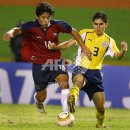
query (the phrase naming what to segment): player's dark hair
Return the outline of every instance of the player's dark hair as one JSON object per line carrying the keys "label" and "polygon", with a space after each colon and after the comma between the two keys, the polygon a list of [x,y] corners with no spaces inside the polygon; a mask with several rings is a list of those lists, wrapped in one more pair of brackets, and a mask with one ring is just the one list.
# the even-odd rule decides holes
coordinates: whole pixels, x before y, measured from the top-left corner
{"label": "player's dark hair", "polygon": [[95,18],[96,19],[102,19],[106,24],[108,22],[107,15],[105,13],[101,12],[96,12],[98,13],[95,13],[92,19],[94,23]]}
{"label": "player's dark hair", "polygon": [[47,2],[41,2],[37,4],[36,7],[36,16],[40,16],[42,13],[46,12],[50,14],[50,15],[54,15],[54,7],[52,6]]}

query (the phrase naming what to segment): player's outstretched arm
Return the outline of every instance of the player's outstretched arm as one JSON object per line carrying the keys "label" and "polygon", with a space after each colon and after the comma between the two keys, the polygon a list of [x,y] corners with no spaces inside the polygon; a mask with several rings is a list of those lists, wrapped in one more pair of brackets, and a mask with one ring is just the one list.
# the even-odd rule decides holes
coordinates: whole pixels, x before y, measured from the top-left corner
{"label": "player's outstretched arm", "polygon": [[121,44],[121,50],[119,52],[115,52],[114,57],[118,59],[124,58],[123,57],[128,48],[128,44],[124,41],[122,41]]}
{"label": "player's outstretched arm", "polygon": [[57,45],[54,43],[50,43],[49,45],[49,49],[52,50],[62,50],[67,49],[76,44],[76,40],[72,39],[69,40],[64,42],[63,42],[58,45]]}
{"label": "player's outstretched arm", "polygon": [[69,40],[62,43],[57,46],[58,49],[63,49],[61,50],[67,49],[76,44],[76,40],[72,39]]}
{"label": "player's outstretched arm", "polygon": [[13,37],[21,33],[21,32],[20,28],[16,27],[13,28],[8,31],[3,35],[3,39],[4,41],[8,41]]}
{"label": "player's outstretched arm", "polygon": [[72,32],[71,33],[72,35],[76,40],[82,49],[83,51],[89,59],[90,61],[91,59],[92,53],[88,47],[86,47],[86,46],[83,41],[83,40],[80,35],[76,29],[72,28]]}

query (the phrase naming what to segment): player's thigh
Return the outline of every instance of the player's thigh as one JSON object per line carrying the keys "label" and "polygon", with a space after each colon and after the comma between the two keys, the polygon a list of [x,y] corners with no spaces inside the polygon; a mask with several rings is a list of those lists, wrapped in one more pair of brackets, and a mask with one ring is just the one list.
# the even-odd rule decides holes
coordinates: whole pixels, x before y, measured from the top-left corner
{"label": "player's thigh", "polygon": [[42,65],[38,64],[33,64],[32,70],[33,74],[32,72],[33,76],[33,78],[35,86],[35,90],[38,92],[40,92],[45,89],[47,88],[45,87],[47,87],[50,80],[50,77],[52,74],[49,68],[47,67],[44,69],[42,69]]}
{"label": "player's thigh", "polygon": [[99,111],[103,111],[104,110],[105,96],[104,92],[98,92],[94,93],[93,97],[93,101],[96,107]]}

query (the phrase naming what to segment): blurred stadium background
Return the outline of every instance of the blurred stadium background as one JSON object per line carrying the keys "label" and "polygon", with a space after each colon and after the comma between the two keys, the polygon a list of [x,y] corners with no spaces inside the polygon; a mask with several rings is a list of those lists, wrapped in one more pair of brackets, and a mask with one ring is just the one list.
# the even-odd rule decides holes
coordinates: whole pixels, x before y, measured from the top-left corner
{"label": "blurred stadium background", "polygon": [[[28,104],[33,104],[33,95],[34,91],[33,82],[31,78],[31,65],[22,63],[14,63],[10,62],[13,56],[8,43],[2,40],[2,36],[5,32],[11,28],[13,28],[20,19],[29,20],[35,20],[35,4],[40,0],[29,0],[23,1],[19,0],[0,0],[0,65],[0,95],[1,103]],[[117,46],[120,48],[120,42],[124,40],[130,45],[130,8],[130,0],[92,0],[94,1],[86,0],[46,0],[52,4],[55,8],[55,14],[54,19],[61,19],[67,21],[79,30],[85,28],[91,28],[91,19],[94,13],[98,11],[103,11],[107,13],[109,20],[109,26],[106,32],[117,41]],[[42,130],[53,130],[63,129],[56,127],[54,121],[56,116],[60,111],[61,108],[58,106],[48,106],[49,114],[43,118],[39,113],[35,112],[35,108],[32,107],[32,105],[4,105],[0,104],[0,129],[4,130],[8,129],[12,126],[12,130],[19,129],[25,130],[29,129]],[[108,57],[105,59],[104,64],[110,64],[107,66],[103,67],[103,72],[104,80],[107,92],[106,93],[107,101],[106,106],[109,108],[126,108],[130,109],[130,51],[128,50],[123,60],[119,61],[112,59]],[[76,108],[79,109],[75,115],[77,121],[76,126],[73,130],[86,129],[82,126],[89,127],[89,130],[94,130],[93,125],[95,125],[95,109],[91,108],[94,104],[89,103],[88,98],[83,95],[77,105],[91,107],[86,109],[84,108]],[[129,121],[130,114],[128,110],[124,109],[109,109],[107,115],[106,124],[110,124],[113,130],[129,130],[130,126]],[[60,104],[60,91],[58,87],[49,87],[49,91],[52,91],[46,102],[49,104]],[[71,48],[63,51],[63,57],[72,60],[74,59],[76,52],[76,46]],[[61,34],[60,41],[64,41],[70,39],[71,37],[67,35]],[[16,112],[12,113],[15,109]]]}
{"label": "blurred stadium background", "polygon": [[[109,22],[109,26],[105,33],[107,33],[113,37],[116,41],[119,48],[120,48],[120,42],[123,40],[128,41],[126,42],[130,43],[130,39],[129,37],[130,31],[129,27],[130,19],[129,15],[130,13],[130,8],[129,10],[130,5],[130,1],[128,0],[120,1],[116,0],[112,1],[112,0],[107,1],[103,0],[98,0],[100,1],[94,0],[93,2],[85,0],[79,1],[74,1],[64,0],[60,1],[56,0],[50,1],[52,0],[46,0],[56,7],[55,8],[55,14],[54,19],[62,19],[68,22],[73,25],[73,26],[79,30],[85,28],[91,28],[91,19],[93,15],[96,11],[103,11],[107,13],[108,14]],[[3,41],[2,38],[2,34],[3,34],[8,30],[16,25],[17,21],[21,19],[30,20],[34,20],[35,18],[35,6],[38,1],[38,0],[19,1],[13,0],[9,0],[3,1],[5,0],[0,0],[0,18],[1,22],[0,27],[0,35],[1,33],[0,42],[0,61],[11,61],[12,57],[12,54],[10,50],[9,45],[8,43]],[[116,61],[110,58],[106,58],[104,63],[115,64],[113,63],[122,64],[120,63],[126,64],[130,64],[129,62],[129,58],[130,52],[128,51],[126,55],[122,61]],[[72,57],[76,54],[72,54],[71,52],[75,52],[76,47],[72,47],[71,49],[63,51],[63,57],[68,58]],[[71,37],[64,35],[61,34],[61,41],[64,41],[70,39]]]}

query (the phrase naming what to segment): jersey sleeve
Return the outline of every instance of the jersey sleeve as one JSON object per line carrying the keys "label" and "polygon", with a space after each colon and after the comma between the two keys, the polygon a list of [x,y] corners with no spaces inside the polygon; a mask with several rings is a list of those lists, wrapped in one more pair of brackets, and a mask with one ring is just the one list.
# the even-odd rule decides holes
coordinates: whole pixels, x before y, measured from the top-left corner
{"label": "jersey sleeve", "polygon": [[110,55],[112,58],[114,55],[114,53],[119,51],[119,50],[116,45],[115,41],[111,38],[110,39],[110,43],[107,51],[105,55],[105,56]]}
{"label": "jersey sleeve", "polygon": [[27,30],[31,29],[34,25],[32,21],[31,22],[27,22],[21,26],[21,31],[24,32],[29,31]]}
{"label": "jersey sleeve", "polygon": [[[83,41],[85,42],[86,35],[87,31],[87,29],[82,29],[84,30],[80,30],[79,33]],[[77,43],[76,41],[76,45],[80,45]]]}
{"label": "jersey sleeve", "polygon": [[83,41],[85,41],[86,35],[87,32],[84,32],[80,31],[79,33]]}
{"label": "jersey sleeve", "polygon": [[67,23],[63,21],[58,21],[59,27],[59,31],[63,33],[71,33],[72,31],[72,26]]}

